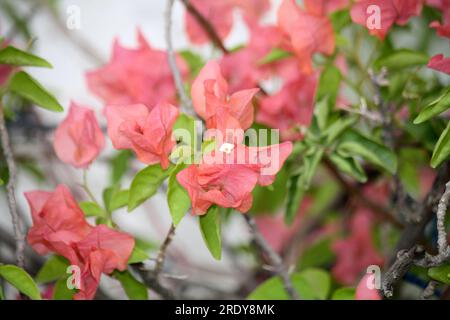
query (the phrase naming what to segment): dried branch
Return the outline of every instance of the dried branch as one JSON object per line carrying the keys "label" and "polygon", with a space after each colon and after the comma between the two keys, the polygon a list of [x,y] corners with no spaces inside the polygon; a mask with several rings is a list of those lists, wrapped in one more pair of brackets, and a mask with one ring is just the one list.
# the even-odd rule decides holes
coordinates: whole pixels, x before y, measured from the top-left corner
{"label": "dried branch", "polygon": [[282,260],[280,256],[276,253],[266,241],[258,229],[255,221],[249,214],[244,214],[244,218],[245,218],[256,245],[261,254],[266,256],[270,264],[270,268],[273,272],[275,274],[281,277],[284,287],[290,298],[294,300],[298,300],[299,298],[298,294],[293,287],[288,271],[284,265]]}
{"label": "dried branch", "polygon": [[185,113],[193,115],[193,107],[191,101],[186,94],[182,78],[181,73],[177,65],[176,58],[172,43],[172,11],[174,0],[167,0],[167,6],[165,16],[165,23],[166,21],[165,30],[165,34],[167,49],[168,61],[174,80],[181,102],[181,110]]}
{"label": "dried branch", "polygon": [[9,179],[6,187],[7,191],[7,201],[12,221],[16,246],[16,255],[17,265],[23,269],[25,263],[24,259],[25,239],[21,229],[21,219],[18,213],[15,195],[16,172],[16,168],[12,151],[9,137],[5,122],[3,110],[3,106],[0,100],[0,129],[1,143],[9,174]]}
{"label": "dried branch", "polygon": [[156,265],[154,270],[155,276],[159,275],[163,268],[164,263],[166,255],[167,248],[168,248],[174,237],[176,227],[172,224],[166,237],[159,250],[156,260]]}
{"label": "dried branch", "polygon": [[175,226],[172,224],[158,252],[156,260],[156,264],[154,268],[150,270],[146,269],[143,263],[135,264],[133,265],[133,269],[139,274],[144,282],[148,287],[156,292],[163,298],[169,300],[175,300],[175,294],[169,289],[163,286],[160,282],[160,276],[163,269],[167,249],[172,241],[175,234]]}
{"label": "dried branch", "polygon": [[439,283],[437,281],[431,280],[428,284],[426,288],[424,290],[421,296],[421,300],[427,300],[433,297],[435,293],[435,291]]}
{"label": "dried branch", "polygon": [[[427,268],[430,267],[438,266],[450,260],[450,252],[446,238],[446,234],[443,222],[450,197],[450,182],[444,183],[449,179],[450,171],[450,163],[448,162],[439,168],[438,172],[431,190],[423,203],[419,212],[420,222],[416,224],[409,224],[403,231],[397,246],[397,258],[385,274],[383,279],[382,290],[383,294],[387,297],[393,296],[393,289],[397,282],[401,280],[408,270],[414,265]],[[438,228],[440,240],[438,244],[439,252],[437,255],[432,255],[426,252],[422,246],[416,245],[420,239],[426,226],[432,217],[433,209],[439,202],[437,213],[438,219]],[[443,184],[446,186],[444,193],[440,196]]]}

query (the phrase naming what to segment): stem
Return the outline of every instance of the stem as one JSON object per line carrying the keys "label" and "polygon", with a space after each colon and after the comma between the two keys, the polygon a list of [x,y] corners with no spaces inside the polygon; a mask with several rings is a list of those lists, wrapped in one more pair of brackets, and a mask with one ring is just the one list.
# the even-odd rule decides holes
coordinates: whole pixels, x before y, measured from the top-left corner
{"label": "stem", "polygon": [[97,204],[99,204],[99,203],[93,194],[89,187],[87,179],[87,169],[84,169],[83,172],[83,182],[82,186],[84,190],[87,194],[91,200]]}
{"label": "stem", "polygon": [[7,191],[7,197],[8,205],[12,221],[16,246],[16,257],[17,265],[22,268],[24,267],[24,261],[25,239],[21,229],[21,220],[18,213],[15,195],[16,169],[13,153],[10,145],[10,141],[4,118],[3,108],[0,95],[0,133],[3,152],[9,172],[9,179],[6,187]]}
{"label": "stem", "polygon": [[192,103],[186,94],[182,78],[181,73],[177,65],[176,58],[173,48],[172,41],[172,11],[174,0],[167,0],[166,15],[165,19],[166,23],[165,28],[165,33],[167,49],[168,61],[178,93],[181,101],[181,105],[184,113],[192,115],[193,113],[193,108]]}
{"label": "stem", "polygon": [[440,255],[446,255],[449,251],[449,247],[447,239],[447,234],[445,226],[445,220],[447,209],[448,204],[450,199],[450,180],[446,184],[446,188],[440,200],[438,205],[438,209],[436,213],[437,219],[438,241],[438,250]]}
{"label": "stem", "polygon": [[[216,47],[217,47],[221,50],[223,54],[228,54],[229,52],[224,45],[214,28],[204,16],[191,4],[189,0],[181,0],[181,1],[184,5],[186,9],[196,20],[208,35],[208,36]],[[169,2],[172,1],[173,3],[173,0],[169,0]]]}
{"label": "stem", "polygon": [[167,248],[168,248],[174,237],[175,233],[176,227],[172,224],[166,237],[159,250],[156,261],[156,265],[154,270],[155,276],[158,276],[161,271],[162,271],[166,255]]}
{"label": "stem", "polygon": [[279,276],[280,276],[286,291],[292,300],[298,300],[299,298],[298,294],[293,287],[291,280],[287,271],[280,256],[275,252],[267,242],[259,231],[256,224],[255,220],[249,215],[244,213],[244,218],[245,218],[255,243],[261,254],[265,254],[267,257],[272,267],[274,267],[274,273]]}

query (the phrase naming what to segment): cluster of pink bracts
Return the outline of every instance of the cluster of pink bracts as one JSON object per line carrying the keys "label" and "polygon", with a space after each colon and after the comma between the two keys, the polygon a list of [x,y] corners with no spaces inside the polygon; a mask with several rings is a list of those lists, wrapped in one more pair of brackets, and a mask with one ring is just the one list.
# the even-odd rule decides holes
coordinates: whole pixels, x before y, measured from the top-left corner
{"label": "cluster of pink bracts", "polygon": [[[278,156],[275,174],[292,151],[292,141],[302,138],[302,127],[310,126],[319,70],[313,69],[312,56],[317,53],[332,55],[335,50],[334,32],[328,14],[351,5],[350,0],[305,0],[303,9],[293,0],[283,0],[278,12],[278,24],[274,26],[261,26],[258,22],[261,16],[270,9],[270,0],[233,0],[213,1],[191,0],[191,2],[209,21],[223,40],[230,32],[233,24],[232,11],[237,8],[241,10],[250,31],[250,39],[246,48],[227,54],[216,62],[209,61],[192,84],[191,93],[195,113],[206,122],[206,127],[223,132],[227,129],[248,129],[256,121],[281,130],[284,143],[265,148],[277,148]],[[115,149],[128,149],[134,152],[138,160],[146,164],[160,164],[164,170],[169,167],[169,157],[176,143],[172,136],[172,130],[179,113],[175,88],[165,52],[152,48],[139,31],[137,48],[128,50],[115,41],[111,61],[100,69],[87,73],[88,88],[105,102],[104,114],[107,120],[108,134]],[[37,191],[25,193],[33,215],[33,226],[28,233],[28,241],[39,254],[55,253],[65,257],[82,270],[82,286],[75,297],[81,299],[93,299],[102,273],[110,273],[115,269],[124,270],[134,245],[133,237],[102,225],[94,227],[87,223],[81,210],[66,186],[58,186],[54,192]],[[257,184],[264,186],[271,184],[276,176],[261,174],[266,165],[255,160],[252,164],[194,164],[178,173],[177,179],[190,195],[193,214],[205,214],[209,207],[214,204],[244,212],[250,209],[252,202],[252,191]],[[86,168],[98,157],[106,142],[93,111],[88,107],[81,106],[73,102],[67,117],[56,130],[54,144],[57,155],[63,161],[77,168]],[[382,8],[382,29],[369,31],[382,40],[394,24],[402,25],[421,12],[423,0],[362,0],[352,4],[351,17],[354,22],[366,26],[367,6],[375,4]],[[334,245],[342,261],[352,261],[358,254],[360,246],[370,242],[368,212],[359,212],[354,222],[365,226],[364,232],[356,227],[350,238]],[[441,36],[450,37],[450,0],[426,0],[429,4],[443,10],[444,20],[430,24]],[[252,100],[258,92],[258,83],[275,75],[283,80],[283,87],[272,95],[260,96],[256,117]],[[209,41],[207,35],[190,14],[186,12],[186,29],[189,39],[195,44],[203,44]],[[291,57],[267,65],[258,62],[275,48],[281,48],[292,53]],[[437,55],[430,60],[429,67],[450,74],[450,59]],[[222,156],[233,157],[239,149],[257,156],[260,150],[249,150],[238,137],[232,137],[233,151]],[[177,57],[177,64],[185,80],[188,74],[188,67],[181,57]],[[381,261],[375,252],[370,250],[369,257],[363,258],[369,263]],[[349,270],[344,263],[334,271],[337,277]],[[372,291],[366,296],[361,290],[360,297],[375,298]],[[0,70],[0,84],[6,71]],[[361,270],[349,272],[357,275]],[[341,281],[351,282],[354,278]]]}

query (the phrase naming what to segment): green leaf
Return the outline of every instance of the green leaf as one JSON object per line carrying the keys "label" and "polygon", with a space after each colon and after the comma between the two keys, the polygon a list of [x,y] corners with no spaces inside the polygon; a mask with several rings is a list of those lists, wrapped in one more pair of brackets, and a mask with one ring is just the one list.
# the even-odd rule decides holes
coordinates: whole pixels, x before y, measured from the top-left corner
{"label": "green leaf", "polygon": [[324,239],[320,239],[316,242],[308,246],[302,254],[299,260],[298,265],[298,269],[302,270],[313,267],[325,267],[333,262],[335,258],[335,255],[331,248],[332,239],[329,237]]}
{"label": "green leaf", "polygon": [[86,217],[102,217],[104,218],[108,216],[104,209],[94,202],[84,201],[86,202],[80,202],[79,205]]}
{"label": "green leaf", "polygon": [[329,144],[333,142],[346,130],[350,127],[356,122],[356,118],[351,116],[350,117],[340,118],[339,118],[331,124],[328,127],[324,132],[323,134],[326,138],[326,144]]}
{"label": "green leaf", "polygon": [[37,105],[46,109],[53,111],[59,112],[63,111],[63,107],[59,103],[55,97],[45,89],[43,87],[40,83],[24,71],[21,71],[14,74],[10,81],[9,86],[9,90],[14,93],[19,95]]}
{"label": "green leaf", "polygon": [[60,279],[55,283],[53,295],[53,300],[72,300],[74,295],[74,294],[78,291],[74,289],[72,290],[68,288],[67,283],[68,277],[63,277],[65,278]]}
{"label": "green leaf", "polygon": [[429,56],[421,52],[418,52],[407,49],[402,49],[395,51],[390,51],[386,54],[378,58],[374,63],[374,67],[378,70],[385,66],[390,71],[402,69],[415,66],[426,65],[429,60]]}
{"label": "green leaf", "polygon": [[262,65],[271,63],[279,61],[288,57],[292,56],[292,53],[289,52],[282,49],[276,48],[275,48],[260,60],[258,62],[259,65]]}
{"label": "green leaf", "polygon": [[0,301],[5,299],[3,292],[3,289],[1,285],[0,286]]}
{"label": "green leaf", "polygon": [[129,163],[132,157],[132,152],[129,150],[122,150],[116,154],[112,159],[111,161],[112,171],[112,177],[111,175],[112,184],[116,184],[120,182],[123,177],[126,173],[129,168]]}
{"label": "green leaf", "polygon": [[113,186],[108,188],[104,190],[103,195],[103,200],[106,208],[108,212],[112,212],[123,207],[126,207],[128,203],[129,197],[129,190],[121,190],[119,185],[115,185]]}
{"label": "green leaf", "polygon": [[266,213],[274,212],[278,209],[283,205],[286,198],[288,177],[285,168],[282,168],[278,174],[277,173],[274,183],[270,186],[273,188],[264,187],[257,185],[253,191],[253,204],[250,212],[261,213]]}
{"label": "green leaf", "polygon": [[0,265],[0,275],[3,279],[9,283],[19,291],[34,300],[41,300],[41,295],[38,287],[32,278],[27,272],[20,268],[14,265]]}
{"label": "green leaf", "polygon": [[304,195],[307,190],[308,190],[313,177],[323,155],[323,149],[314,149],[314,151],[304,157],[304,162],[299,174],[291,177],[288,184],[288,191],[285,218],[286,223],[291,224],[294,220],[299,208]]}
{"label": "green leaf", "polygon": [[217,206],[213,206],[209,208],[206,214],[199,217],[200,227],[201,232],[205,243],[212,255],[215,259],[220,260],[221,258],[222,247],[221,240],[221,227],[219,211]]}
{"label": "green leaf", "polygon": [[397,159],[395,153],[385,146],[366,137],[354,130],[348,130],[342,135],[338,149],[338,150],[344,154],[352,155],[359,155],[368,161],[385,169],[393,175],[397,170]]}
{"label": "green leaf", "polygon": [[337,33],[339,33],[343,28],[352,23],[351,17],[349,11],[350,10],[344,9],[346,10],[342,10],[334,12],[330,15],[330,19],[332,23],[333,27],[333,30]]}
{"label": "green leaf", "polygon": [[426,106],[415,119],[413,124],[418,124],[428,120],[433,117],[449,109],[450,107],[450,88],[448,89],[447,89],[445,93],[435,100]]}
{"label": "green leaf", "polygon": [[355,300],[355,288],[347,287],[343,287],[334,291],[331,298],[333,300]]}
{"label": "green leaf", "polygon": [[[305,271],[291,275],[291,280],[294,288],[297,292],[301,300],[321,300],[326,299],[329,293],[331,280],[328,273],[320,269],[307,269]],[[288,300],[289,297],[280,278],[278,277],[272,277],[261,284],[246,298],[250,300]]]}
{"label": "green leaf", "polygon": [[154,195],[157,191],[159,187],[171,172],[170,168],[164,171],[159,164],[151,165],[138,172],[132,181],[129,193],[128,208],[128,212],[130,212],[136,208],[145,201]]}
{"label": "green leaf", "polygon": [[359,163],[352,157],[346,157],[342,156],[337,153],[332,153],[329,157],[332,163],[341,171],[356,179],[359,182],[364,183],[368,180],[363,169]]}
{"label": "green leaf", "polygon": [[446,128],[445,129],[441,135],[434,149],[431,161],[431,166],[434,168],[438,167],[438,166],[450,156],[450,121],[449,121]]}
{"label": "green leaf", "polygon": [[190,198],[188,193],[179,183],[176,178],[177,173],[184,169],[186,167],[183,165],[179,165],[170,176],[168,182],[167,198],[168,204],[174,225],[177,226],[185,215],[191,206]]}
{"label": "green leaf", "polygon": [[121,284],[127,296],[131,300],[148,300],[148,294],[146,286],[134,278],[134,276],[128,271],[123,271],[121,272],[117,270],[113,272],[113,277],[117,279]]}
{"label": "green leaf", "polygon": [[141,248],[136,244],[128,261],[128,264],[140,263],[149,259],[149,256],[147,252]]}
{"label": "green leaf", "polygon": [[183,50],[179,52],[179,53],[183,59],[188,64],[190,72],[192,76],[196,76],[202,68],[205,63],[201,55],[200,55],[189,50]]}
{"label": "green leaf", "polygon": [[11,46],[7,46],[7,47],[0,50],[0,64],[4,64],[16,66],[30,66],[41,67],[52,68],[51,64],[45,60],[39,57]]}
{"label": "green leaf", "polygon": [[319,102],[326,98],[327,98],[328,114],[334,108],[339,91],[341,79],[341,74],[338,68],[334,66],[329,66],[322,72],[320,76],[319,83],[316,95],[316,101]]}
{"label": "green leaf", "polygon": [[428,269],[428,276],[433,279],[443,283],[446,284],[450,284],[450,264],[446,264],[441,266]]}
{"label": "green leaf", "polygon": [[36,277],[36,282],[42,284],[52,282],[62,278],[67,275],[66,271],[68,266],[69,266],[69,262],[64,258],[60,256],[54,255],[49,258],[42,267],[38,273]]}

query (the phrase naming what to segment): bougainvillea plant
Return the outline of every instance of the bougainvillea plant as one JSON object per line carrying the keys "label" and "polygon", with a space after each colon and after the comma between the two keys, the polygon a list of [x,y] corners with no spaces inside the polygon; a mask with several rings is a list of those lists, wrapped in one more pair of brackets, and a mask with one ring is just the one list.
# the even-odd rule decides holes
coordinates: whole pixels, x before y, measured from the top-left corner
{"label": "bougainvillea plant", "polygon": [[[0,41],[0,132],[1,136],[0,181],[6,198],[1,213],[10,213],[13,233],[0,228],[0,238],[16,259],[0,250],[0,299],[11,297],[26,299],[103,299],[118,298],[100,285],[105,278],[122,286],[120,298],[148,299],[150,293],[163,298],[316,299],[376,300],[394,298],[450,299],[450,250],[446,216],[450,193],[450,49],[450,0],[283,0],[275,4],[268,0],[178,0],[185,11],[183,21],[172,21],[173,0],[167,0],[164,32],[167,48],[155,48],[138,27],[136,46],[127,47],[115,39],[109,60],[84,73],[87,90],[101,101],[101,113],[79,101],[76,95],[66,108],[28,72],[29,67],[52,68],[50,63],[32,53],[32,43],[22,48],[12,32]],[[179,225],[186,219],[194,220],[212,257],[220,262],[224,255],[245,278],[235,287],[225,290],[215,284],[190,282],[177,275],[181,261],[168,256]],[[143,207],[156,195],[165,196],[171,221],[160,244],[149,245],[139,237],[121,229],[115,218]],[[226,42],[236,24],[239,16],[248,32],[248,42],[230,49]],[[175,52],[172,41],[172,24],[183,24],[190,47]],[[30,40],[30,33],[11,3],[5,11],[25,39]],[[45,150],[45,160],[15,146],[20,136]],[[44,162],[53,160],[82,177],[81,187]],[[18,169],[41,178],[41,188],[29,188],[16,178]],[[64,118],[53,128],[40,120],[39,113],[65,112]],[[247,226],[250,239],[228,243],[222,231],[231,230],[235,239],[245,239],[246,229],[231,227],[236,219]],[[94,162],[106,161],[111,180],[89,170]],[[87,180],[105,180],[101,201]],[[275,12],[275,22],[269,23],[265,17]],[[29,208],[23,211],[19,205],[25,198]],[[209,57],[200,49],[212,47]],[[37,113],[35,106],[47,109]],[[56,18],[58,8],[51,7]]]}

